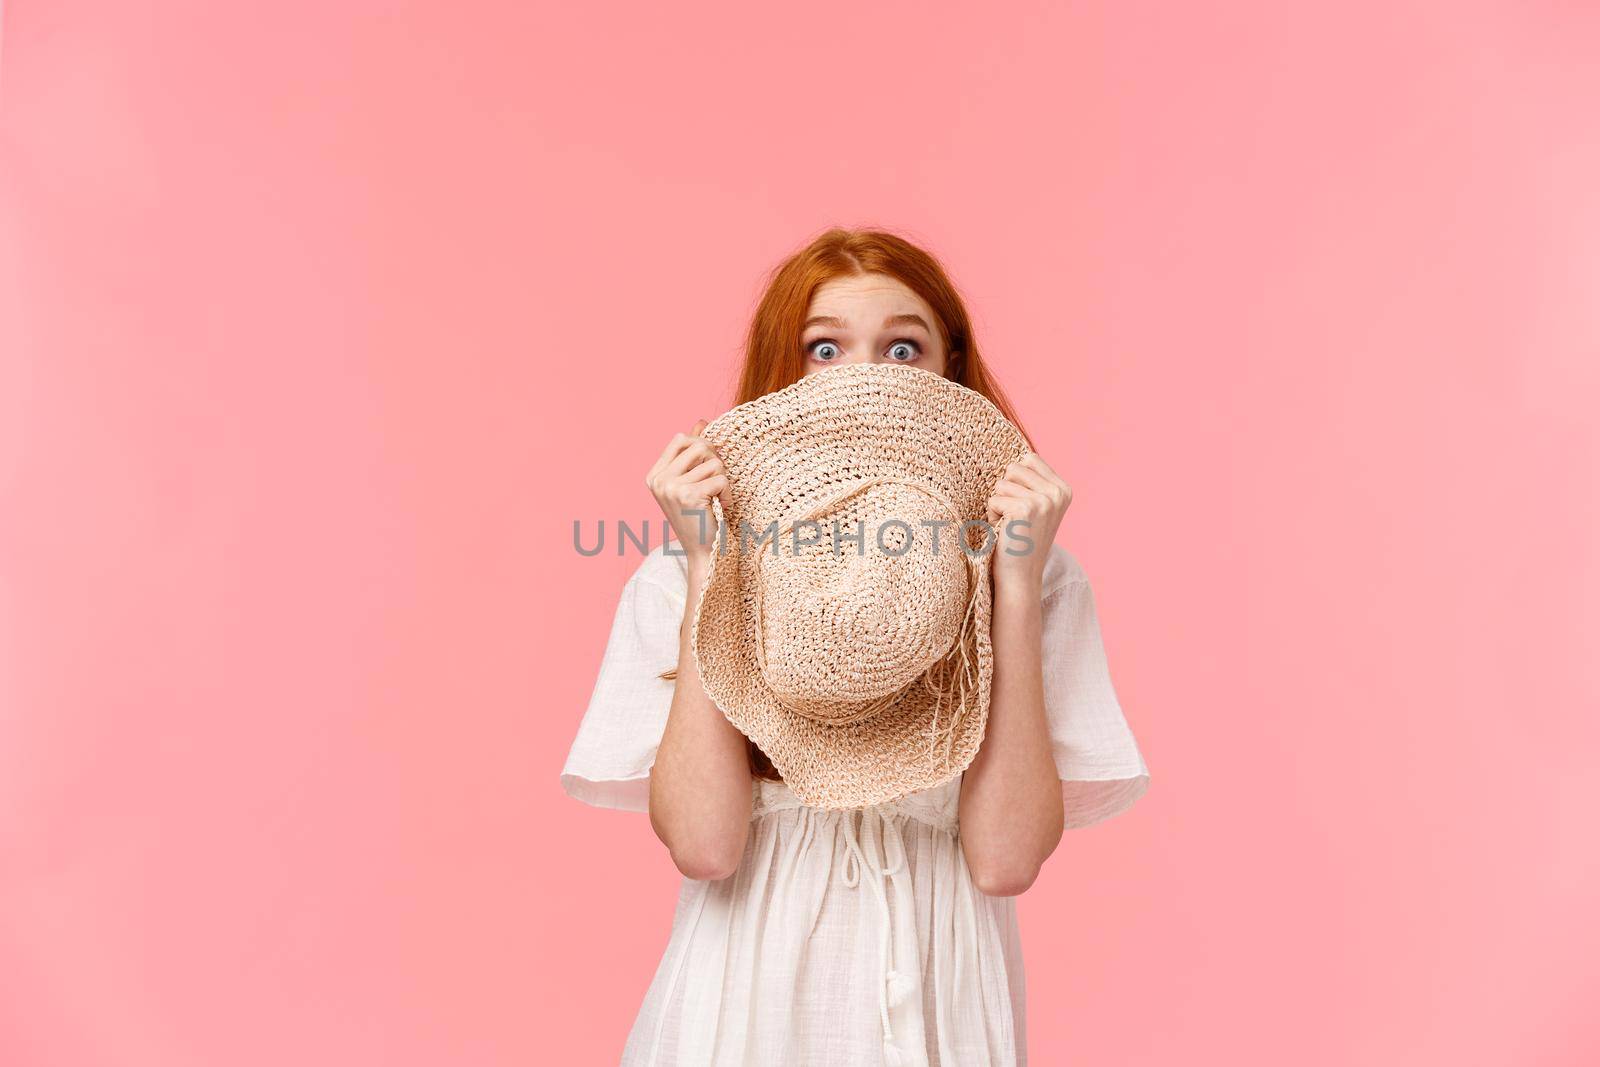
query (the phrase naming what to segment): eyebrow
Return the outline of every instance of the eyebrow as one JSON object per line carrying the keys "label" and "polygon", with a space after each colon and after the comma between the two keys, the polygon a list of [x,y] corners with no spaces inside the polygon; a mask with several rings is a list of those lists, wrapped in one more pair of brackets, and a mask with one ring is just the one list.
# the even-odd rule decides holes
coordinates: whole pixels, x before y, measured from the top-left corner
{"label": "eyebrow", "polygon": [[[902,325],[917,325],[932,334],[932,329],[922,316],[912,313],[904,313],[890,316],[884,320],[883,326],[888,327]],[[814,325],[828,326],[841,329],[846,328],[846,324],[841,318],[834,316],[813,316],[805,321],[802,328],[808,328]]]}

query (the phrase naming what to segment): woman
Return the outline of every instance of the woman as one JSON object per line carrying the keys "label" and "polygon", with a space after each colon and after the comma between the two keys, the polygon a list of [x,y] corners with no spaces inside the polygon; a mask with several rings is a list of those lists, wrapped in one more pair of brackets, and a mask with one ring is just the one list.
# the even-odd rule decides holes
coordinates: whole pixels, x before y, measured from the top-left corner
{"label": "woman", "polygon": [[[1031,452],[1005,470],[988,503],[988,520],[1002,530],[1023,519],[1037,552],[991,552],[993,677],[987,725],[980,749],[963,774],[940,786],[850,813],[801,805],[760,750],[708,699],[697,672],[688,633],[716,531],[702,528],[712,497],[726,498],[727,472],[701,435],[704,420],[669,442],[646,478],[682,549],[649,553],[624,589],[596,687],[561,778],[570,795],[599,806],[648,811],[653,828],[683,875],[671,938],[624,1047],[623,1066],[738,1064],[857,1067],[864,1064],[1012,1067],[1026,1063],[1024,976],[1015,905],[1069,827],[1090,825],[1128,808],[1147,788],[1148,773],[1109,680],[1090,588],[1074,557],[1053,543],[1072,493],[1050,464]],[[1014,415],[978,353],[968,316],[945,272],[930,255],[891,233],[832,229],[777,270],[751,324],[738,399],[741,404],[841,363],[909,363],[986,395],[1015,424]],[[920,965],[920,994],[886,1038],[872,963],[886,923],[902,954]],[[869,819],[885,844],[881,865],[852,863],[844,839]]]}

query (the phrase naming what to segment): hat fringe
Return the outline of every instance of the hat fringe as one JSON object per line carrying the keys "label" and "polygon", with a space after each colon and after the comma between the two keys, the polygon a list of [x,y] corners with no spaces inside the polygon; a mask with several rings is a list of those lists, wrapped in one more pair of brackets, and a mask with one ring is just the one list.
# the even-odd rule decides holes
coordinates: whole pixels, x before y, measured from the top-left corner
{"label": "hat fringe", "polygon": [[[940,756],[940,765],[948,764],[954,741],[966,716],[977,703],[979,683],[979,668],[976,650],[978,612],[978,596],[981,585],[976,569],[987,564],[987,559],[978,562],[969,555],[969,597],[961,628],[951,648],[922,678],[923,684],[934,697],[933,720],[929,733],[929,750],[930,758],[938,741],[944,740],[944,750]],[[939,723],[939,714],[947,698],[951,700],[951,715],[942,728]]]}

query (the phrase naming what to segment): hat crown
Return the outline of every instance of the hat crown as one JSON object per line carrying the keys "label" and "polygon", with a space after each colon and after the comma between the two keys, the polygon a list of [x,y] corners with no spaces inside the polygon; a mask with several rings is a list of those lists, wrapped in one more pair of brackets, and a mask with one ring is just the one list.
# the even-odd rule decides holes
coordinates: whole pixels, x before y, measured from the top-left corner
{"label": "hat crown", "polygon": [[781,704],[818,722],[849,722],[870,716],[871,706],[907,688],[949,651],[960,630],[970,594],[968,564],[959,541],[959,525],[953,505],[926,488],[890,481],[868,483],[844,502],[781,524],[781,533],[763,554],[755,578],[762,677]]}

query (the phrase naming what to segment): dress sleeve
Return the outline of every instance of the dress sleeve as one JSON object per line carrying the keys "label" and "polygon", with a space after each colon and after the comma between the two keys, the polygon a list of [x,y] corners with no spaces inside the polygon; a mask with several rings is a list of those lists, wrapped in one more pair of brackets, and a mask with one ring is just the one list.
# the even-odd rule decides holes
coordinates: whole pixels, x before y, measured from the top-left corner
{"label": "dress sleeve", "polygon": [[641,573],[651,568],[641,566],[623,587],[594,689],[559,778],[564,790],[576,799],[598,807],[648,812],[649,776],[665,726],[674,688],[673,681],[661,678],[661,673],[676,667],[683,598],[666,586]]}
{"label": "dress sleeve", "polygon": [[1067,828],[1085,827],[1109,818],[1129,808],[1148,788],[1148,769],[1118,701],[1104,651],[1092,590],[1081,572],[1047,594],[1042,605],[1042,663],[1046,714],[1053,755],[1062,784]]}

